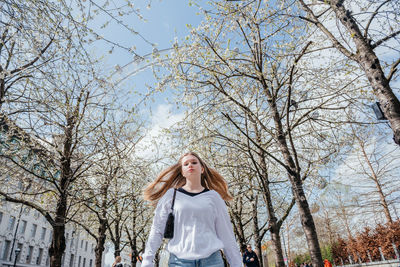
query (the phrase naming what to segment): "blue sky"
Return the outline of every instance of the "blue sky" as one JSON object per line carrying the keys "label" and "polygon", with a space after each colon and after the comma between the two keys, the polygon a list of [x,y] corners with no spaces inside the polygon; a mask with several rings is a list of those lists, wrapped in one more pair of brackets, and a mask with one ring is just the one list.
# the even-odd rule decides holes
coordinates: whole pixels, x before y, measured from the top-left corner
{"label": "blue sky", "polygon": [[[116,23],[110,23],[104,30],[99,27],[108,19],[105,15],[97,18],[92,24],[95,31],[103,36],[107,39],[127,47],[135,47],[135,53],[141,56],[150,55],[154,48],[150,43],[156,44],[156,48],[160,51],[171,47],[175,37],[179,40],[183,39],[190,32],[185,25],[190,24],[195,27],[201,22],[202,16],[197,14],[199,10],[197,6],[189,4],[189,1],[175,0],[163,0],[149,1],[144,0],[135,2],[135,8],[139,8],[144,20],[140,19],[134,14],[123,18],[125,23],[129,25],[149,42],[144,41],[142,37],[133,34]],[[125,77],[130,73],[145,66],[145,62],[139,63],[134,63],[134,54],[126,50],[115,47],[110,55],[109,51],[112,46],[104,41],[98,41],[94,46],[89,49],[98,56],[105,55],[105,64],[104,69],[108,72],[113,72],[118,68],[128,64],[122,71],[113,76],[114,81]],[[147,92],[147,86],[152,86],[157,82],[153,76],[151,67],[130,76],[118,85],[127,90],[143,92]],[[152,111],[156,110],[158,105],[166,104],[165,98],[172,92],[168,89],[166,93],[155,95],[155,102],[151,104]],[[151,60],[151,55],[147,57]]]}

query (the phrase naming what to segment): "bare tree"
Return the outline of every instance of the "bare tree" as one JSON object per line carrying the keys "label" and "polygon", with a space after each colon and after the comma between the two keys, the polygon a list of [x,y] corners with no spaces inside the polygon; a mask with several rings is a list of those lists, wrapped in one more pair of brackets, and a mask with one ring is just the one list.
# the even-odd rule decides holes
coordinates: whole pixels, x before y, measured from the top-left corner
{"label": "bare tree", "polygon": [[[6,197],[6,200],[17,203],[22,203],[39,211],[47,220],[53,228],[53,237],[51,246],[49,250],[51,266],[61,266],[61,260],[65,247],[65,226],[68,221],[67,217],[72,217],[71,208],[75,203],[73,196],[78,194],[79,189],[73,186],[76,182],[84,177],[92,166],[93,159],[99,151],[96,146],[96,141],[90,138],[104,121],[107,107],[104,101],[105,91],[101,80],[93,76],[93,69],[87,68],[86,74],[83,70],[85,66],[78,64],[75,60],[81,60],[79,53],[75,54],[71,53],[71,61],[64,64],[57,63],[58,69],[52,75],[41,81],[41,86],[32,91],[27,106],[36,112],[30,113],[26,116],[19,114],[20,127],[15,126],[9,119],[3,119],[3,133],[8,143],[12,142],[14,133],[18,141],[17,150],[8,148],[0,155],[6,158],[18,168],[31,175],[26,177],[27,182],[34,182],[42,187],[32,187],[29,192],[18,198],[14,188],[2,188],[0,194]],[[32,201],[31,195],[40,195],[49,199],[43,202]],[[57,74],[57,80],[52,76]],[[29,161],[24,160],[28,157]]]}
{"label": "bare tree", "polygon": [[[379,217],[379,214],[384,215],[387,222],[393,222],[393,214],[398,197],[395,195],[399,188],[396,182],[399,153],[398,147],[388,144],[385,138],[375,136],[377,133],[373,130],[378,128],[369,126],[368,128],[360,126],[352,126],[351,134],[354,139],[354,144],[353,148],[343,160],[338,172],[338,176],[334,179],[338,182],[350,188],[353,195],[357,197],[357,204],[364,215],[370,214],[375,218]],[[352,177],[351,182],[343,178],[348,176]]]}
{"label": "bare tree", "polygon": [[[399,43],[400,26],[399,13],[400,7],[398,1],[389,1],[385,0],[377,1],[352,1],[347,2],[343,0],[317,1],[312,2],[303,0],[299,0],[298,2],[307,14],[307,17],[299,16],[303,19],[318,28],[330,41],[333,47],[350,60],[355,62],[360,66],[368,80],[375,96],[377,97],[383,110],[385,117],[389,120],[394,136],[394,140],[396,144],[400,145],[400,103],[398,98],[395,94],[393,85],[398,76],[397,68],[400,63],[400,58],[398,49]],[[392,52],[397,59],[392,62],[392,58],[386,60],[385,55],[388,51]],[[337,27],[332,28],[331,25],[336,22],[331,19],[337,20]]]}

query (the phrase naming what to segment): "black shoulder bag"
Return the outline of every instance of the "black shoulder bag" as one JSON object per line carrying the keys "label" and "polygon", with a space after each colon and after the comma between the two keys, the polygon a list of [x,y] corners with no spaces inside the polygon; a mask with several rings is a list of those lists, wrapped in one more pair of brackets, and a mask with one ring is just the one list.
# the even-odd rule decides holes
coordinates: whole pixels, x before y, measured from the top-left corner
{"label": "black shoulder bag", "polygon": [[176,193],[177,188],[174,188],[174,193],[172,202],[171,211],[168,216],[165,227],[164,232],[164,238],[168,239],[172,239],[174,235],[174,216],[173,212],[175,199]]}

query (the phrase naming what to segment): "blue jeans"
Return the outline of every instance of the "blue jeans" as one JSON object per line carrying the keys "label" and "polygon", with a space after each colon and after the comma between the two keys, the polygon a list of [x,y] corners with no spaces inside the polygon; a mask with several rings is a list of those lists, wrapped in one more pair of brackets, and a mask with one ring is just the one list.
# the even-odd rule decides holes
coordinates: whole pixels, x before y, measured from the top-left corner
{"label": "blue jeans", "polygon": [[217,251],[212,254],[209,257],[196,260],[191,260],[181,259],[177,257],[173,254],[172,253],[170,254],[168,266],[171,267],[224,267],[224,263],[220,251]]}

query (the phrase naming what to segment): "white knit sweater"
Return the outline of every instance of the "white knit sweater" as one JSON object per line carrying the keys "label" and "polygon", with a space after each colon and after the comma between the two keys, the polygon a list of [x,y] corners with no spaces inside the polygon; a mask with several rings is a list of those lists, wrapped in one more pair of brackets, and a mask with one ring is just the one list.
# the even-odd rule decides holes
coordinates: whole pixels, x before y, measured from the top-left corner
{"label": "white knit sweater", "polygon": [[[181,259],[194,260],[206,258],[218,250],[223,249],[229,263],[231,267],[241,267],[242,265],[240,252],[234,236],[232,227],[226,205],[224,201],[216,191],[212,190],[193,196],[177,191],[176,194],[174,210],[175,221],[174,226],[174,236],[169,242],[167,248],[168,251]],[[152,226],[143,257],[142,267],[154,267],[153,261],[155,254],[161,244],[166,221],[171,209],[174,189],[169,189],[159,201],[155,213]]]}

